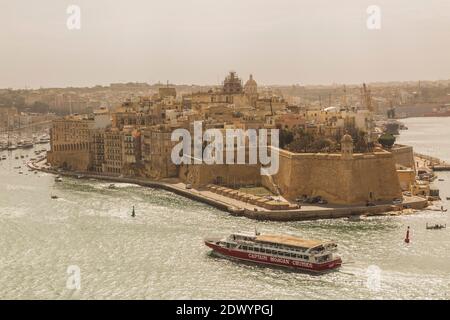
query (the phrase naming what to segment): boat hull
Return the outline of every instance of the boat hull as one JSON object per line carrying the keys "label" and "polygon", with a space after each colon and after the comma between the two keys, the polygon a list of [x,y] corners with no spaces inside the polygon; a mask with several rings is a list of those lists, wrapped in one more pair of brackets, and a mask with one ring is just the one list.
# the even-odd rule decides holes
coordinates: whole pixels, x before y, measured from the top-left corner
{"label": "boat hull", "polygon": [[216,244],[214,242],[206,240],[204,244],[212,249],[216,253],[222,256],[229,258],[261,264],[273,266],[282,267],[303,271],[319,273],[330,271],[339,268],[343,261],[339,258],[323,263],[313,263],[307,262],[286,258],[276,257],[260,253],[245,252],[245,251],[226,248]]}

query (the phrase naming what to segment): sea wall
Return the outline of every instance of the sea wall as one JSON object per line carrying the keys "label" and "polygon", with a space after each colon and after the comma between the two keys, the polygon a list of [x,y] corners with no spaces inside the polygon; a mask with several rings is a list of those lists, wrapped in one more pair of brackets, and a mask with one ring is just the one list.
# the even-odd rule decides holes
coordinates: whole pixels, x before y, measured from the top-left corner
{"label": "sea wall", "polygon": [[204,164],[193,164],[191,165],[180,165],[179,176],[180,180],[198,187],[205,186],[209,184],[214,184],[232,187],[236,187],[248,185],[260,185],[261,182],[260,165],[242,165],[236,164],[232,165],[222,164],[214,164],[210,165]]}
{"label": "sea wall", "polygon": [[47,151],[47,160],[52,166],[77,171],[87,171],[89,167],[90,163],[90,155],[89,151],[83,151],[77,150],[79,151]]}

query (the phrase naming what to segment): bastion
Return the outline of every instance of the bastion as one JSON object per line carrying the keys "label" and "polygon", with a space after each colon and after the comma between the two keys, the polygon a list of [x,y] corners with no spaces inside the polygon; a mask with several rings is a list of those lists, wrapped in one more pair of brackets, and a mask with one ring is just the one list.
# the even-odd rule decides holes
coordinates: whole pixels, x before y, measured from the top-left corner
{"label": "bastion", "polygon": [[[280,167],[279,172],[272,177],[273,183],[277,186],[280,192],[286,199],[293,200],[301,196],[312,197],[319,196],[331,203],[349,205],[365,204],[369,202],[391,201],[402,196],[399,180],[396,170],[395,160],[392,154],[386,151],[379,151],[371,153],[344,155],[346,154],[328,154],[294,153],[281,149],[279,153]],[[268,180],[264,179],[263,184]]]}

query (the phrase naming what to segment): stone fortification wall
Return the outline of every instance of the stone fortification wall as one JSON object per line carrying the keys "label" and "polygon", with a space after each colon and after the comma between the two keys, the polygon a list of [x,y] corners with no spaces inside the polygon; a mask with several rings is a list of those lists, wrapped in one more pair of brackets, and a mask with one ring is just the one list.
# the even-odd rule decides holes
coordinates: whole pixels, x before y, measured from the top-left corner
{"label": "stone fortification wall", "polygon": [[[368,201],[391,201],[395,198],[401,197],[401,189],[395,165],[395,160],[392,154],[388,152],[378,152],[367,154],[353,154],[352,159],[343,159],[340,154],[305,154],[293,153],[280,149],[280,168],[277,174],[272,177],[280,192],[286,199],[293,200],[304,195],[310,197],[321,196],[330,203],[341,204],[364,204]],[[262,179],[263,184],[268,180]]]}

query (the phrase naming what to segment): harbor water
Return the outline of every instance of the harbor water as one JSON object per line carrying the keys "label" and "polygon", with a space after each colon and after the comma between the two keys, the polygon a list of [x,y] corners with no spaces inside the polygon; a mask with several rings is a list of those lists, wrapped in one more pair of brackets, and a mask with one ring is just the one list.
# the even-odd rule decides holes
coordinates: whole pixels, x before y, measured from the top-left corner
{"label": "harbor water", "polygon": [[[34,155],[33,150],[0,151],[0,156],[6,155],[8,159],[0,161],[0,299],[312,299],[450,299],[450,228],[439,230],[426,230],[425,223],[450,225],[449,213],[425,210],[412,215],[385,217],[371,217],[361,222],[350,222],[345,219],[293,222],[262,222],[232,215],[168,192],[129,184],[116,184],[116,188],[111,189],[108,182],[92,180],[64,178],[62,182],[56,182],[52,174],[29,172],[23,163]],[[344,263],[341,270],[321,275],[313,275],[240,263],[212,256],[202,240],[206,236],[225,235],[236,231],[253,232],[256,226],[261,233],[290,234],[310,239],[336,240]],[[450,118],[418,118],[403,120],[410,130],[402,131],[399,142],[412,145],[420,152],[441,158],[450,162]],[[450,207],[450,202],[445,199],[450,193],[450,172],[441,172],[438,177],[445,181],[434,181],[444,200],[435,206]],[[67,285],[72,265],[80,270],[80,289],[74,289]],[[404,238],[408,225],[411,229],[411,242],[405,245]],[[130,217],[134,205],[136,217]]]}

